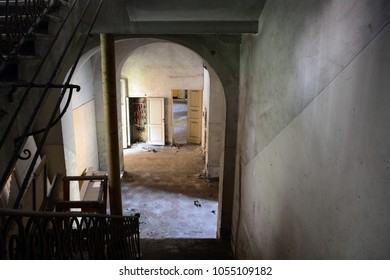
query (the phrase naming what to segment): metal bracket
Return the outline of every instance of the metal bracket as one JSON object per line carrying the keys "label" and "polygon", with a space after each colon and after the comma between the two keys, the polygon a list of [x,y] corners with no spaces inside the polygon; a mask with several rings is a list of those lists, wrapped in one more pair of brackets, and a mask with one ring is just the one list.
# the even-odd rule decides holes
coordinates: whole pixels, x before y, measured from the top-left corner
{"label": "metal bracket", "polygon": [[[45,84],[23,83],[19,83],[21,84],[16,84],[12,85],[13,89],[11,92],[15,91],[17,87],[36,88],[56,88],[63,89],[63,94],[65,89],[70,89],[70,97],[74,89],[78,92],[82,89],[79,85],[65,84]],[[26,137],[44,132],[49,129],[56,124],[58,120],[63,116],[61,114],[59,119],[55,121],[47,127],[43,129],[31,132],[25,135],[19,137],[15,139],[15,142],[19,141],[23,138],[27,138]],[[28,149],[24,149],[23,151],[24,157],[21,153],[18,157],[18,159],[25,160],[27,160],[31,158],[32,152]]]}
{"label": "metal bracket", "polygon": [[17,89],[18,88],[26,88],[30,89],[34,88],[55,89],[69,89],[73,90],[75,89],[78,93],[81,89],[82,88],[78,85],[68,84],[52,84],[50,83],[46,84],[26,83],[9,83],[5,84],[0,84],[0,88],[10,88],[9,92],[8,93],[8,98],[9,102],[13,102],[13,94]]}
{"label": "metal bracket", "polygon": [[45,84],[27,83],[20,83],[16,84],[13,84],[12,86],[15,91],[17,87],[18,88],[49,88],[68,89],[75,89],[78,93],[81,89],[82,88],[78,85],[68,84],[50,84],[52,83]]}

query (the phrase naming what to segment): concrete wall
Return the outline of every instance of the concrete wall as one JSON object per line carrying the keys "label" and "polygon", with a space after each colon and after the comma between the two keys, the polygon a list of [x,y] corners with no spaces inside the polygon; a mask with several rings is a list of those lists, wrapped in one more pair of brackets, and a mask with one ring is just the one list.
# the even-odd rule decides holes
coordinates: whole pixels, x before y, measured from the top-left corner
{"label": "concrete wall", "polygon": [[196,53],[180,45],[166,42],[160,42],[146,45],[133,51],[123,65],[121,73],[121,77],[127,79],[128,83],[128,93],[129,97],[164,97],[165,101],[165,134],[167,143],[173,143],[172,89],[203,89],[203,61]]}
{"label": "concrete wall", "polygon": [[258,35],[243,37],[241,56],[240,106],[238,140],[239,148],[236,175],[241,177],[236,180],[235,188],[234,229],[234,247],[239,258],[286,259],[387,259],[390,255],[390,223],[388,217],[390,213],[390,192],[388,187],[390,180],[390,133],[388,127],[390,116],[389,78],[390,74],[390,2],[365,0],[325,1],[272,0],[267,2],[264,12],[260,18]]}

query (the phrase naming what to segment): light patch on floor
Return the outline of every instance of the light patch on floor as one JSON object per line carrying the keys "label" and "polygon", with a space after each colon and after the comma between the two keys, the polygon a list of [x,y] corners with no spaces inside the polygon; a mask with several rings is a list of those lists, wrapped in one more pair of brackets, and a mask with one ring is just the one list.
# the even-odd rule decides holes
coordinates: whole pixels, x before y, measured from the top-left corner
{"label": "light patch on floor", "polygon": [[[217,217],[216,213],[218,206],[216,201],[201,199],[177,193],[172,193],[164,191],[159,191],[139,186],[135,187],[129,186],[124,186],[124,211],[124,215],[129,214],[140,213],[140,237],[145,238],[216,238],[216,229]],[[134,201],[140,201],[135,204]]]}
{"label": "light patch on floor", "polygon": [[202,176],[203,164],[203,156],[199,146],[189,145],[177,147],[148,146],[144,144],[139,144],[132,148],[125,150],[125,173],[122,179],[122,191],[123,211],[124,215],[140,213],[140,238],[216,238],[217,229],[218,203],[217,199],[218,191],[218,181],[210,181]]}

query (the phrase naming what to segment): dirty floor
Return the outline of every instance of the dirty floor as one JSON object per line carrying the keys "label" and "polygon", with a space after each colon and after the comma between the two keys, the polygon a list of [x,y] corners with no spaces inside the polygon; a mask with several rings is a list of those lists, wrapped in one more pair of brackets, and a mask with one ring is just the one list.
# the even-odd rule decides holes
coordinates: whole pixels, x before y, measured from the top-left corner
{"label": "dirty floor", "polygon": [[203,164],[203,157],[200,147],[195,145],[172,146],[149,146],[145,144],[138,144],[129,149],[124,150],[125,166],[125,172],[122,179],[122,189],[123,215],[129,214],[140,213],[140,237],[144,239],[215,239],[217,230],[218,202],[218,181],[210,181],[202,176]]}
{"label": "dirty floor", "polygon": [[173,102],[174,125],[174,142],[177,144],[187,144],[187,100],[179,99],[174,99]]}

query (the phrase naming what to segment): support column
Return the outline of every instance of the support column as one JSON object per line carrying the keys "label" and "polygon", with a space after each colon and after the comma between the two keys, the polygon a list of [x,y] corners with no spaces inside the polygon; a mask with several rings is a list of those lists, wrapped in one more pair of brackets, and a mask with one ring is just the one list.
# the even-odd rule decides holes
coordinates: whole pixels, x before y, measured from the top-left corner
{"label": "support column", "polygon": [[110,214],[115,215],[122,215],[122,204],[121,193],[119,147],[118,120],[117,109],[116,81],[115,56],[115,45],[113,36],[109,34],[100,34],[101,52],[102,84],[105,127],[106,154],[107,160],[109,192]]}

